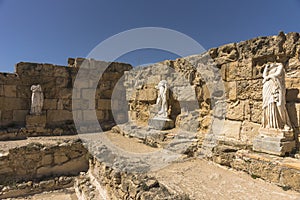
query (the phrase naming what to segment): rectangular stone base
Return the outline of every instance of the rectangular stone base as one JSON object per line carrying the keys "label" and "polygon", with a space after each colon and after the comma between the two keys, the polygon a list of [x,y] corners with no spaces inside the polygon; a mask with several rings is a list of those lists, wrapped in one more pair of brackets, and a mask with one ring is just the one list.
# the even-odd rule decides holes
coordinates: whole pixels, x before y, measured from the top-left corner
{"label": "rectangular stone base", "polygon": [[285,131],[279,134],[280,130],[277,130],[274,135],[275,136],[271,136],[271,130],[261,129],[259,131],[259,135],[254,138],[253,143],[253,150],[255,151],[262,152],[275,155],[282,156],[291,153],[296,146],[296,143],[291,134],[292,133],[285,133]]}
{"label": "rectangular stone base", "polygon": [[148,124],[149,126],[155,128],[153,129],[161,130],[165,130],[174,128],[174,121],[170,119],[166,118],[151,118],[153,119],[149,119]]}
{"label": "rectangular stone base", "polygon": [[46,124],[46,115],[27,115],[26,118],[26,128],[28,129],[45,128]]}

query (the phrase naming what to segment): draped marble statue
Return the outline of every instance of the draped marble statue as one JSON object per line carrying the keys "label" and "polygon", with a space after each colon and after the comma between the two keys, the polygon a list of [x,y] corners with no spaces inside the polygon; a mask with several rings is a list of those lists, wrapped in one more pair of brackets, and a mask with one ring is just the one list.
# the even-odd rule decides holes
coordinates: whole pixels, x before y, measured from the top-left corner
{"label": "draped marble statue", "polygon": [[262,125],[259,130],[259,134],[254,138],[253,143],[253,150],[256,151],[282,156],[288,155],[293,151],[296,146],[294,134],[288,114],[286,107],[286,101],[285,97],[286,93],[285,82],[285,73],[283,65],[279,63],[266,64],[263,74],[263,106]]}
{"label": "draped marble statue", "polygon": [[168,111],[167,96],[167,92],[168,88],[166,79],[159,82],[159,83],[155,88],[159,90],[158,95],[158,97],[156,103],[160,108],[160,109],[157,116],[159,117],[163,117],[167,118],[168,116]]}
{"label": "draped marble statue", "polygon": [[169,118],[168,113],[168,85],[166,80],[161,80],[155,88],[158,89],[158,96],[157,98],[155,108],[156,106],[155,113],[155,114],[153,118],[150,118],[148,122],[149,126],[159,130],[164,130],[174,128],[175,125],[173,120]]}
{"label": "draped marble statue", "polygon": [[283,66],[281,63],[266,64],[263,74],[263,106],[262,127],[265,128],[282,129],[289,130],[291,129],[291,125],[289,117],[286,108],[286,102],[285,97],[286,93],[285,82],[285,74]]}
{"label": "draped marble statue", "polygon": [[42,114],[42,110],[44,101],[44,97],[41,86],[39,85],[32,85],[31,88],[32,93],[31,100],[31,109],[30,114],[35,115],[40,115]]}

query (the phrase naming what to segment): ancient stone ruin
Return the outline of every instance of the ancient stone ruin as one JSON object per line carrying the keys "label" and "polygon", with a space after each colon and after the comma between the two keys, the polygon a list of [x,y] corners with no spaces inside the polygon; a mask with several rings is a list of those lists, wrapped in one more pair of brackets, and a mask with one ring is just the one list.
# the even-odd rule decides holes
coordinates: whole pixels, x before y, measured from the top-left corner
{"label": "ancient stone ruin", "polygon": [[[296,199],[300,198],[300,146],[299,142],[300,108],[300,33],[285,34],[281,32],[276,36],[260,37],[211,49],[205,53],[161,62],[144,67],[134,67],[129,64],[78,58],[68,58],[68,66],[22,62],[15,65],[15,73],[0,73],[0,199],[34,196],[32,198],[48,198],[50,194],[63,199],[217,199],[222,196],[226,199],[239,199],[241,194],[250,199]],[[102,74],[99,78],[95,72],[100,69]],[[236,171],[244,172],[237,175]]]}

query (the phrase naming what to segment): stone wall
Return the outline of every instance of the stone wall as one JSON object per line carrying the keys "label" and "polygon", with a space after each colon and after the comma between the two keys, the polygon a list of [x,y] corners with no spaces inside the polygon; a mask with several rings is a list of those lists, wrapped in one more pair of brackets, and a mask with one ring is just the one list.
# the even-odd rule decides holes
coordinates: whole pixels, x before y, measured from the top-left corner
{"label": "stone wall", "polygon": [[43,145],[39,143],[33,143],[23,146],[11,149],[7,153],[1,154],[0,159],[0,185],[10,185],[13,183],[27,181],[43,180],[50,178],[61,176],[73,176],[77,175],[82,171],[88,171],[88,164],[89,154],[80,141],[75,141],[71,140],[53,145]]}
{"label": "stone wall", "polygon": [[[30,112],[31,95],[30,86],[36,84],[40,84],[44,93],[44,104],[43,111],[46,118],[46,127],[60,127],[64,125],[73,123],[72,106],[72,92],[75,79],[79,69],[83,62],[87,63],[89,65],[100,66],[103,62],[92,60],[87,60],[79,58],[68,60],[68,66],[60,66],[49,64],[43,64],[23,62],[16,64],[15,74],[4,73],[0,73],[0,127],[4,128],[8,127],[25,126],[26,117]],[[124,72],[133,68],[129,65],[120,63],[105,63],[108,67],[105,71],[98,84],[96,94],[94,107],[87,109],[92,109],[96,108],[98,120],[101,122],[113,121],[110,103],[111,96],[113,92],[114,87]],[[91,87],[86,80],[83,90],[79,92],[79,98],[83,98],[85,96],[85,92]]]}
{"label": "stone wall", "polygon": [[120,199],[129,200],[133,199],[144,200],[152,199],[157,200],[165,200],[169,199],[178,200],[188,200],[189,198],[187,194],[178,194],[177,192],[170,190],[165,186],[158,182],[156,178],[150,175],[142,174],[134,174],[125,172],[121,172],[108,166],[94,158],[90,159],[90,168],[88,173],[82,173],[77,179],[75,184],[75,188],[77,195],[81,199],[89,199],[93,200],[104,199],[118,200]]}
{"label": "stone wall", "polygon": [[[130,107],[129,116],[132,121],[139,123],[146,123],[150,117],[157,97],[157,92],[154,86],[161,80],[166,79],[170,85],[169,100],[171,107],[170,117],[176,121],[176,126],[193,131],[198,131],[200,135],[207,132],[211,125],[213,115],[218,118],[222,118],[223,112],[225,116],[224,126],[219,134],[223,136],[224,140],[232,141],[239,144],[252,145],[253,138],[258,134],[258,130],[260,126],[262,113],[262,75],[264,63],[273,62],[279,62],[283,63],[286,71],[287,107],[297,138],[299,133],[300,115],[300,38],[299,33],[291,33],[285,34],[281,32],[278,36],[260,37],[242,42],[229,44],[216,48],[211,49],[207,52],[203,54],[177,59],[174,61],[167,61],[146,67],[133,70],[125,73],[125,85],[127,92],[126,97],[129,102]],[[225,110],[218,111],[214,110],[217,103],[223,103]],[[219,77],[222,81],[222,84],[215,84],[210,79],[218,81]],[[209,71],[207,67],[211,67]]]}
{"label": "stone wall", "polygon": [[299,80],[300,76],[300,44],[299,33],[291,33],[285,34],[281,32],[278,36],[261,37],[242,42],[225,45],[218,48],[212,49],[209,52],[219,68],[220,68],[226,91],[226,118],[224,132],[225,137],[245,143],[252,144],[253,139],[258,133],[258,128],[260,127],[262,112],[262,79],[263,65],[269,62],[280,62],[284,64],[286,73],[286,87],[287,91],[286,96],[287,104],[286,106],[297,135],[299,131],[300,109],[300,96],[299,92],[300,88]]}

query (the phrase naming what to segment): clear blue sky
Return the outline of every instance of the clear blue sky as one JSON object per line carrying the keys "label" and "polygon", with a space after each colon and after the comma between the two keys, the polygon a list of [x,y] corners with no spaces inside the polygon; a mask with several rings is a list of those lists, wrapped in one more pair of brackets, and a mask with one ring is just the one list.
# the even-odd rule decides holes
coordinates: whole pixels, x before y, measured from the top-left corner
{"label": "clear blue sky", "polygon": [[[300,32],[300,0],[209,0],[118,0],[0,0],[0,71],[14,71],[14,64],[21,61],[28,61],[66,65],[68,57],[86,57],[91,50],[102,41],[115,34],[129,29],[149,26],[170,28],[186,34],[196,40],[206,49],[228,43],[237,42],[259,36],[276,35],[281,29],[285,32]],[[151,50],[133,52],[123,56],[119,60],[136,65],[174,58],[174,54]]]}

